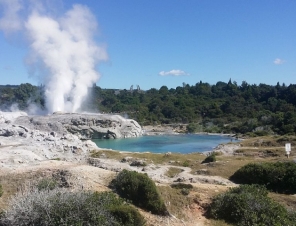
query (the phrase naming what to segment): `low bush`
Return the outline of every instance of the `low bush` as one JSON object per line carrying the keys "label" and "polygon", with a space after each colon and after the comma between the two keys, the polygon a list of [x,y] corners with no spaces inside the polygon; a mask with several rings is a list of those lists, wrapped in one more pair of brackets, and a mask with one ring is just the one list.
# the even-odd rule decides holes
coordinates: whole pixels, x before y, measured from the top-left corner
{"label": "low bush", "polygon": [[193,186],[190,184],[179,183],[175,184],[171,184],[171,187],[177,189],[181,189],[181,194],[184,195],[189,195],[191,189],[193,189]]}
{"label": "low bush", "polygon": [[46,189],[51,190],[55,189],[58,185],[58,182],[53,178],[45,178],[41,179],[39,182],[38,180],[37,186],[38,190],[41,190]]}
{"label": "low bush", "polygon": [[111,185],[117,192],[121,197],[131,200],[133,204],[142,208],[155,214],[163,215],[167,215],[167,210],[163,200],[161,199],[160,195],[157,190],[155,183],[146,175],[148,174],[142,174],[134,171],[122,170],[117,176],[111,183]]}
{"label": "low bush", "polygon": [[240,187],[232,188],[228,192],[219,195],[214,198],[210,206],[209,213],[210,216],[216,219],[222,219],[229,223],[240,226],[246,226],[253,225],[251,226],[276,225],[295,225],[294,219],[296,215],[292,214],[289,214],[287,210],[282,206],[271,199],[267,196],[268,192],[263,186],[255,185],[241,185]]}
{"label": "low bush", "polygon": [[216,155],[217,154],[213,153],[211,154],[205,158],[202,162],[202,164],[205,163],[216,162]]}
{"label": "low bush", "polygon": [[140,226],[145,225],[145,221],[143,217],[134,207],[127,205],[122,205],[118,206],[114,206],[111,208],[110,209],[111,214],[115,217],[116,220],[120,222],[120,225],[129,226]]}
{"label": "low bush", "polygon": [[1,197],[3,193],[3,189],[1,183],[0,185],[0,197]]}
{"label": "low bush", "polygon": [[181,183],[177,183],[175,184],[171,184],[171,187],[177,189],[185,189],[183,188],[188,189],[193,189],[193,186],[190,184]]}
{"label": "low bush", "polygon": [[258,184],[266,186],[267,189],[278,192],[283,193],[296,193],[296,164],[293,162],[277,162],[275,163],[251,163],[244,166],[235,172],[230,178],[233,182],[244,184]]}
{"label": "low bush", "polygon": [[[72,192],[64,188],[59,188],[51,190],[47,189],[40,190],[36,188],[24,194],[17,194],[11,201],[5,213],[1,218],[0,225],[10,226],[19,225],[45,225],[49,226],[70,225],[104,225],[117,226],[124,225],[133,226],[144,225],[144,220],[134,207],[127,205],[121,198],[110,192],[104,192],[102,193],[82,191]],[[125,209],[125,211],[120,211],[121,209]]]}
{"label": "low bush", "polygon": [[189,195],[190,191],[190,190],[186,188],[182,188],[184,189],[181,189],[181,194],[186,196]]}
{"label": "low bush", "polygon": [[183,167],[189,167],[190,165],[190,161],[189,160],[185,160],[182,164]]}

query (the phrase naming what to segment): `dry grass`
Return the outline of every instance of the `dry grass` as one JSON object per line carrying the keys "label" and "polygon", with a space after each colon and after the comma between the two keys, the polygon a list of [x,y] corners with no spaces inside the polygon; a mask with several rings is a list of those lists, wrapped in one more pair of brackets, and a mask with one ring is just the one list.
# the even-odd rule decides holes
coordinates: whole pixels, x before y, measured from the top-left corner
{"label": "dry grass", "polygon": [[158,189],[161,195],[161,196],[164,200],[169,212],[175,216],[180,219],[185,219],[186,221],[186,211],[185,211],[188,207],[188,206],[194,202],[195,195],[194,194],[190,194],[187,196],[182,195],[181,190],[172,188],[169,186],[159,186]]}
{"label": "dry grass", "polygon": [[294,195],[290,195],[274,193],[269,193],[269,197],[270,197],[284,206],[289,210],[294,211],[296,211],[296,196]]}
{"label": "dry grass", "polygon": [[35,181],[42,178],[42,176],[43,176],[41,172],[33,172],[35,173],[23,174],[10,174],[0,175],[0,184],[2,184],[3,190],[3,194],[1,198],[0,199],[0,210],[5,208],[11,196],[16,194],[19,191],[24,188],[24,186],[32,181]]}
{"label": "dry grass", "polygon": [[201,162],[205,157],[205,155],[201,153],[181,154],[177,153],[173,153],[169,155],[153,153],[144,152],[144,153],[122,152],[117,151],[105,150],[102,150],[98,151],[94,151],[91,153],[91,157],[95,158],[99,158],[103,153],[107,158],[119,160],[123,159],[125,157],[133,157],[133,158],[145,160],[151,163],[158,164],[169,164],[179,166],[183,166],[184,162],[189,162],[189,166],[193,165],[196,162]]}
{"label": "dry grass", "polygon": [[164,174],[167,176],[171,178],[176,177],[179,173],[183,172],[183,170],[179,168],[175,167],[170,167],[169,170]]}
{"label": "dry grass", "polygon": [[197,163],[192,166],[191,165],[192,173],[193,174],[195,174],[197,170],[206,169],[207,171],[207,175],[218,176],[220,176],[227,179],[236,171],[243,166],[249,163],[270,162],[275,162],[281,160],[286,160],[286,157],[275,157],[265,158],[254,156],[218,156],[216,162],[215,162],[204,164]]}

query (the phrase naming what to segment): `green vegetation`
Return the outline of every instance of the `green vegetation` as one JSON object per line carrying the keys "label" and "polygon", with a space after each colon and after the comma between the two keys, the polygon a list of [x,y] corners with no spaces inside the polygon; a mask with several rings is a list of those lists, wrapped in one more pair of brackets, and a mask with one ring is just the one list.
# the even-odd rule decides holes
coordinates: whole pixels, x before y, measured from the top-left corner
{"label": "green vegetation", "polygon": [[222,219],[229,223],[240,226],[247,226],[252,225],[252,226],[275,225],[286,225],[290,226],[295,225],[295,213],[289,213],[284,207],[279,204],[275,202],[267,196],[268,192],[264,187],[257,185],[241,185],[240,187],[232,188],[228,192],[219,195],[214,198],[210,206],[209,215],[216,219]]}
{"label": "green vegetation", "polygon": [[44,108],[45,104],[44,97],[44,92],[43,87],[40,87],[34,86],[28,83],[27,83],[16,86],[12,86],[8,85],[0,87],[0,105],[2,109],[10,109],[10,105],[11,106],[16,103],[19,105],[17,107],[22,110],[28,108],[29,104],[33,103],[41,108]]}
{"label": "green vegetation", "polygon": [[193,187],[191,184],[178,183],[176,184],[171,184],[171,187],[176,189],[180,189],[181,190],[181,194],[184,195],[189,195],[191,189],[192,191]]}
{"label": "green vegetation", "polygon": [[3,193],[3,189],[1,183],[0,185],[0,197],[1,197]]}
{"label": "green vegetation", "polygon": [[26,194],[19,194],[13,198],[7,210],[0,219],[0,224],[9,226],[20,225],[47,225],[51,226],[66,225],[106,225],[118,226],[122,225],[133,226],[144,225],[145,221],[138,211],[133,207],[127,204],[123,199],[119,198],[114,194],[110,192],[105,192],[101,193],[81,191],[71,192],[68,190],[63,188],[63,189],[44,190],[32,189]]}
{"label": "green vegetation", "polygon": [[256,184],[265,185],[267,189],[278,192],[283,193],[296,193],[296,164],[293,162],[274,162],[276,163],[268,162],[263,163],[251,163],[244,166],[235,172],[235,173],[229,178],[235,182],[243,184]]}
{"label": "green vegetation", "polygon": [[157,190],[155,183],[145,174],[138,173],[134,171],[122,170],[117,176],[111,183],[111,186],[114,187],[118,194],[122,197],[132,201],[133,204],[148,211],[150,211],[155,214],[164,215],[168,214],[166,207]]}
{"label": "green vegetation", "polygon": [[53,178],[43,178],[39,181],[38,182],[37,186],[38,190],[42,190],[44,189],[51,190],[55,189],[58,185],[58,182]]}
{"label": "green vegetation", "polygon": [[218,154],[214,153],[211,153],[210,155],[205,158],[202,162],[203,163],[207,163],[214,162],[218,161],[216,159],[216,155]]}
{"label": "green vegetation", "polygon": [[[120,90],[104,89],[94,86],[89,90],[93,97],[83,104],[84,109],[108,113],[110,112],[124,115],[128,114],[132,118],[138,121],[141,125],[172,124],[183,123],[188,124],[187,129],[188,132],[216,132],[248,134],[250,136],[259,136],[276,133],[277,134],[295,134],[296,130],[296,84],[287,85],[278,83],[274,86],[265,84],[251,85],[244,81],[240,85],[230,80],[226,83],[220,81],[213,85],[201,81],[193,85],[184,84],[173,89],[163,86],[158,90],[153,88],[147,91],[129,90]],[[23,110],[28,107],[28,103],[32,102],[41,107],[45,106],[43,91],[43,87],[37,87],[27,83],[16,86],[0,86],[0,106],[7,109],[14,103],[18,103],[18,107]]]}
{"label": "green vegetation", "polygon": [[185,160],[182,164],[183,167],[189,167],[190,165],[190,161],[189,160]]}
{"label": "green vegetation", "polygon": [[117,221],[120,222],[120,225],[129,226],[141,226],[145,225],[145,221],[143,217],[139,212],[138,210],[133,207],[129,205],[120,205],[118,206],[114,206],[109,209],[110,213],[111,211],[112,216],[114,216]]}
{"label": "green vegetation", "polygon": [[193,186],[191,184],[177,183],[175,184],[171,184],[171,187],[177,189],[193,189]]}

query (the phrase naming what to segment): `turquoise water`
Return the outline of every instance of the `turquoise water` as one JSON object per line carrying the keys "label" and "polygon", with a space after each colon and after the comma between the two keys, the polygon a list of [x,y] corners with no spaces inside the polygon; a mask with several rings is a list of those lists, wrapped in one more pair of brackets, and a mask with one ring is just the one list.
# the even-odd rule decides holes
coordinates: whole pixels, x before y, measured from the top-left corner
{"label": "turquoise water", "polygon": [[140,152],[164,153],[168,152],[183,153],[202,152],[211,150],[218,145],[222,143],[226,143],[232,140],[230,137],[214,135],[208,135],[186,134],[180,135],[168,135],[148,136],[144,136],[136,138],[121,139],[109,140],[105,140],[97,139],[93,140],[97,145],[98,147],[103,148],[117,150],[121,151]]}

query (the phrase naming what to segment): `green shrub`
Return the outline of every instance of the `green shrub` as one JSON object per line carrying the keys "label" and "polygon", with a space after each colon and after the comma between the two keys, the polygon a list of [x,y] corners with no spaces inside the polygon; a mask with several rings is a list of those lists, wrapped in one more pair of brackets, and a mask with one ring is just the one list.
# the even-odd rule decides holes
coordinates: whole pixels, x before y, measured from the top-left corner
{"label": "green shrub", "polygon": [[193,186],[190,184],[179,183],[175,184],[171,184],[171,187],[177,189],[181,189],[181,194],[184,195],[189,195],[191,189],[193,189]]}
{"label": "green shrub", "polygon": [[184,189],[181,189],[181,194],[186,196],[189,195],[190,191],[190,190],[186,188],[182,188]]}
{"label": "green shrub", "polygon": [[187,132],[190,133],[195,133],[195,132],[199,131],[199,130],[201,126],[195,123],[189,123],[186,127]]}
{"label": "green shrub", "polygon": [[253,225],[251,226],[278,225],[295,225],[293,219],[284,207],[279,204],[275,202],[267,196],[267,191],[264,187],[257,185],[241,185],[240,187],[232,188],[228,192],[219,195],[214,198],[210,206],[209,212],[210,216],[216,219],[222,219],[229,223],[240,226],[246,226]]}
{"label": "green shrub", "polygon": [[1,183],[0,185],[0,197],[1,197],[3,193],[3,189]]}
{"label": "green shrub", "polygon": [[38,190],[40,190],[47,189],[52,190],[58,186],[58,182],[55,179],[51,178],[44,178],[40,180],[37,185]]}
{"label": "green shrub", "polygon": [[183,188],[187,189],[191,189],[194,187],[190,184],[180,183],[175,183],[177,184],[173,184],[169,185],[173,188],[178,189],[183,189]]}
{"label": "green shrub", "polygon": [[213,153],[211,154],[205,158],[202,162],[202,164],[205,163],[216,162],[216,155],[217,154]]}
{"label": "green shrub", "polygon": [[230,178],[233,182],[244,184],[256,184],[265,185],[267,189],[278,192],[283,193],[296,193],[296,164],[293,162],[277,162],[275,163],[251,163],[244,166],[235,172]]}
{"label": "green shrub", "polygon": [[114,206],[111,208],[110,209],[111,214],[120,222],[120,225],[131,226],[141,226],[145,225],[145,221],[143,217],[134,207],[127,205],[122,205],[118,206]]}
{"label": "green shrub", "polygon": [[190,161],[189,160],[185,160],[182,164],[183,167],[189,167],[190,165]]}
{"label": "green shrub", "polygon": [[134,171],[122,170],[118,175],[111,183],[111,186],[115,188],[115,189],[121,197],[125,198],[132,201],[132,203],[155,214],[167,215],[167,210],[163,200],[161,198],[153,181],[145,174],[138,173]]}
{"label": "green shrub", "polygon": [[[61,188],[51,190],[47,189],[40,190],[34,189],[24,194],[19,193],[12,199],[4,215],[0,220],[0,225],[10,226],[19,225],[45,225],[49,226],[70,225],[95,225],[118,226],[122,225],[135,226],[142,225],[145,223],[139,224],[139,222],[144,222],[144,220],[135,208],[125,203],[123,199],[117,197],[114,193],[108,192],[99,193],[86,191],[70,192],[68,189]],[[126,206],[126,211],[120,211],[121,207],[123,210]],[[118,211],[113,210],[118,209]]]}

